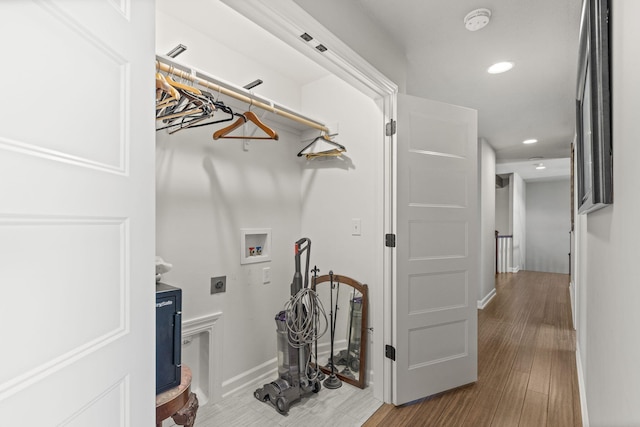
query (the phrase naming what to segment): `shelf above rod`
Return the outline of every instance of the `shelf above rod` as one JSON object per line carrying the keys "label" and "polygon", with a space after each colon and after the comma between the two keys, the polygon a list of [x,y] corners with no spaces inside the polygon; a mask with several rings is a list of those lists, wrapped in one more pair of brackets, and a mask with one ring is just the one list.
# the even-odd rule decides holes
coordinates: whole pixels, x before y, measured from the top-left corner
{"label": "shelf above rod", "polygon": [[282,106],[277,105],[265,98],[257,96],[242,88],[236,87],[232,85],[200,71],[187,66],[162,55],[156,55],[156,69],[173,75],[197,84],[251,105],[251,106],[260,108],[291,120],[306,126],[329,134],[330,130],[325,125],[303,116]]}

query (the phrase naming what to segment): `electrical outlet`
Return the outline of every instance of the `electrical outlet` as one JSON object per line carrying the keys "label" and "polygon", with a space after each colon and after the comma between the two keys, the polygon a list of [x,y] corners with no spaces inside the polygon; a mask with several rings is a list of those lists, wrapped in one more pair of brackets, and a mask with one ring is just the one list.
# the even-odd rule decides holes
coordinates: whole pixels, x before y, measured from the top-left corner
{"label": "electrical outlet", "polygon": [[353,218],[352,221],[352,235],[355,236],[360,236],[361,234],[361,219],[359,218]]}
{"label": "electrical outlet", "polygon": [[220,276],[218,277],[212,277],[211,280],[211,289],[210,293],[212,294],[225,292],[226,290],[226,276]]}
{"label": "electrical outlet", "polygon": [[266,284],[271,282],[271,276],[270,267],[264,267],[263,270],[263,284]]}

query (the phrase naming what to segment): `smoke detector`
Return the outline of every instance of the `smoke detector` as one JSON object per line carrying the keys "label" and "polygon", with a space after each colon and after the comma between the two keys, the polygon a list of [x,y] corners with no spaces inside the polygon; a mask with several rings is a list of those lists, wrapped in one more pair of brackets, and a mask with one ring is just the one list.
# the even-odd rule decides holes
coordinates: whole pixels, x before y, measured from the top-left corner
{"label": "smoke detector", "polygon": [[475,31],[479,30],[483,28],[489,23],[491,15],[491,11],[485,8],[481,8],[472,11],[467,14],[464,19],[464,23],[467,30],[471,31]]}

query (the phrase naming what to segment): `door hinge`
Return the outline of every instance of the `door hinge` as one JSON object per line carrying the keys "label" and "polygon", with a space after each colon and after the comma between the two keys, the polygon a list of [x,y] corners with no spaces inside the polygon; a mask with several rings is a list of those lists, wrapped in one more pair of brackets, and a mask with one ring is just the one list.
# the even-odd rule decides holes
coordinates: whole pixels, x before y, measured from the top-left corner
{"label": "door hinge", "polygon": [[386,234],[385,237],[385,246],[388,247],[396,247],[396,235],[394,234]]}
{"label": "door hinge", "polygon": [[389,345],[385,345],[385,356],[390,359],[394,361],[396,360],[396,350],[393,346]]}
{"label": "door hinge", "polygon": [[396,134],[397,128],[397,123],[395,120],[391,119],[391,121],[386,124],[386,128],[385,132],[386,136],[391,136]]}

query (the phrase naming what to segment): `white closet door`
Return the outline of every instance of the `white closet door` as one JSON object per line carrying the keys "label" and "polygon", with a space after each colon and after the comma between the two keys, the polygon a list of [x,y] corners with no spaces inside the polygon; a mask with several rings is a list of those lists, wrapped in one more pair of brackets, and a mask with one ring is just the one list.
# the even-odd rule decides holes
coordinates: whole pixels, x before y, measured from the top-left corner
{"label": "white closet door", "polygon": [[0,317],[1,366],[0,371],[0,417],[6,426],[152,426],[155,418],[154,331],[154,130],[153,126],[154,0],[8,0],[0,2],[2,53],[0,118],[0,281],[2,287]]}
{"label": "white closet door", "polygon": [[473,110],[407,96],[398,96],[397,170],[397,229],[396,282],[394,300],[394,344],[396,348],[396,360],[393,366],[393,403],[397,405],[476,381],[477,376],[477,319],[476,298],[478,278],[477,236],[479,223],[477,215],[477,112]]}

